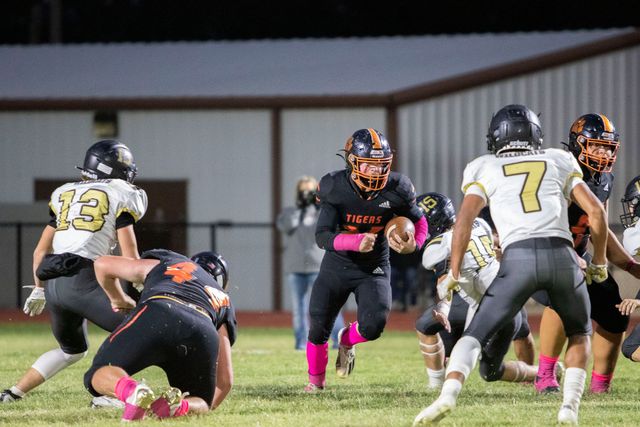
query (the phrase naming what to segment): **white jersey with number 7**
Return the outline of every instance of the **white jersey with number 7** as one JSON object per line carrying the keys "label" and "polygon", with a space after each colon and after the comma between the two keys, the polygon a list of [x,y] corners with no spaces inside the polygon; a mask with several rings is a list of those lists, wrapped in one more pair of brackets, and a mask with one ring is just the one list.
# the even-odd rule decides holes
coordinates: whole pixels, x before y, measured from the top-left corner
{"label": "white jersey with number 7", "polygon": [[465,195],[474,194],[484,198],[489,205],[491,214],[497,229],[503,251],[511,243],[526,239],[542,237],[560,237],[572,242],[568,219],[568,203],[572,189],[582,181],[582,173],[579,165],[571,153],[558,149],[549,149],[530,151],[510,151],[498,155],[488,154],[475,159],[466,166],[463,177],[462,190]]}

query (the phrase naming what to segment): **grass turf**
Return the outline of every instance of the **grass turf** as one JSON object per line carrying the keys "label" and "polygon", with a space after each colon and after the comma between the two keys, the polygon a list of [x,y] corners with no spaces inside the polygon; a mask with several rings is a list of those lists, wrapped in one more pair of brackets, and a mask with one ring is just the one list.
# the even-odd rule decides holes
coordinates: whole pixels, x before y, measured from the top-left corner
{"label": "grass turf", "polygon": [[[332,371],[336,352],[330,349],[327,389],[318,395],[306,395],[301,391],[306,382],[306,364],[304,352],[293,351],[293,338],[289,329],[245,329],[240,330],[239,338],[233,349],[235,384],[233,390],[219,409],[204,416],[162,421],[163,426],[177,424],[224,426],[409,426],[419,411],[435,399],[437,393],[427,391],[423,364],[414,332],[387,332],[377,341],[357,346],[356,366],[352,376],[345,380],[338,379]],[[60,425],[120,425],[118,410],[89,408],[90,397],[82,385],[82,379],[93,355],[106,334],[97,328],[90,327],[91,346],[88,357],[62,372],[19,402],[0,405],[0,424],[13,426]],[[554,425],[560,402],[560,395],[538,396],[531,385],[500,383],[484,383],[474,371],[464,388],[455,411],[442,421],[441,425],[486,425],[539,426]],[[637,398],[640,369],[621,356],[615,378],[613,392],[603,396],[585,395],[580,413],[580,425],[638,425],[637,416],[640,405]],[[13,384],[23,372],[41,353],[56,347],[47,325],[30,324],[18,325],[0,325],[0,387],[5,388]],[[149,368],[134,377],[146,378],[152,387],[156,388],[166,385],[166,378],[158,368]],[[144,424],[154,424],[160,421],[148,420]]]}

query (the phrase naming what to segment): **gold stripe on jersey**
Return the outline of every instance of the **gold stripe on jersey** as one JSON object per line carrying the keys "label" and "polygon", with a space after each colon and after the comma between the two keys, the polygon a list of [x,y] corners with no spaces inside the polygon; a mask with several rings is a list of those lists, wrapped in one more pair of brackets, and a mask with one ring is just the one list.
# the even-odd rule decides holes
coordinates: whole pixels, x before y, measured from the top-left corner
{"label": "gold stripe on jersey", "polygon": [[430,245],[438,244],[442,243],[443,237],[444,236],[438,236],[431,240],[427,245],[427,247],[432,246]]}
{"label": "gold stripe on jersey", "polygon": [[480,188],[485,195],[485,196],[488,200],[488,195],[486,190],[485,188],[480,182],[474,181],[475,182],[471,182],[464,186],[463,191],[465,194],[469,187],[476,185]]}
{"label": "gold stripe on jersey", "polygon": [[51,201],[49,201],[48,206],[51,211],[57,216],[58,214],[55,207]]}
{"label": "gold stripe on jersey", "polygon": [[572,178],[578,178],[583,179],[583,174],[581,173],[575,172],[571,172],[567,177],[564,184],[563,191],[565,191],[567,186]]}

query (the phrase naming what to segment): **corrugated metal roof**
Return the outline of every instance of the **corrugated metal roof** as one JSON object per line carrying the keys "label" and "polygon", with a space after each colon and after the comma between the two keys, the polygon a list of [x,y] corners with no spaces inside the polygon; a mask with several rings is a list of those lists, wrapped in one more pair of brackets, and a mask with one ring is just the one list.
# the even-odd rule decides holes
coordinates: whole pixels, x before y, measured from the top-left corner
{"label": "corrugated metal roof", "polygon": [[620,29],[525,33],[366,38],[155,43],[21,46],[0,46],[0,99],[111,99],[197,97],[341,96],[386,94],[400,90],[564,50],[634,32],[633,28]]}

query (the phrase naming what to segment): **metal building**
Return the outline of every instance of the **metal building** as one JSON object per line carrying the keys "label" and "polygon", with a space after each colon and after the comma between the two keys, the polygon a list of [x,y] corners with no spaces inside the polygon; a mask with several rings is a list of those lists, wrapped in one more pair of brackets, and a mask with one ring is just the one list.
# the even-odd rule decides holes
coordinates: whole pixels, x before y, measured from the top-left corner
{"label": "metal building", "polygon": [[[56,182],[76,177],[74,169],[98,134],[113,134],[131,147],[140,170],[140,185],[156,189],[150,200],[165,200],[142,221],[192,223],[183,236],[174,236],[169,229],[157,231],[167,243],[180,241],[189,254],[212,246],[209,222],[216,224],[215,245],[232,263],[233,298],[238,309],[263,310],[288,308],[288,294],[281,291],[280,237],[269,225],[283,206],[293,203],[294,180],[303,173],[318,176],[344,166],[335,154],[354,130],[370,126],[384,131],[397,151],[395,168],[411,177],[419,192],[441,191],[459,202],[462,171],[466,162],[486,151],[485,134],[492,112],[508,103],[523,103],[540,112],[547,146],[560,146],[573,119],[586,112],[603,112],[613,120],[621,134],[622,146],[616,167],[616,184],[610,206],[610,221],[615,224],[621,208],[618,202],[627,181],[640,172],[636,166],[640,153],[640,31],[624,29],[531,33],[343,39],[92,45],[0,46],[0,222],[46,222],[46,190]],[[0,227],[0,236],[5,256],[0,264],[9,275],[0,286],[0,307],[16,306],[16,280],[29,281],[31,252],[40,232],[39,227]],[[17,259],[22,259],[22,270],[16,271]]]}

